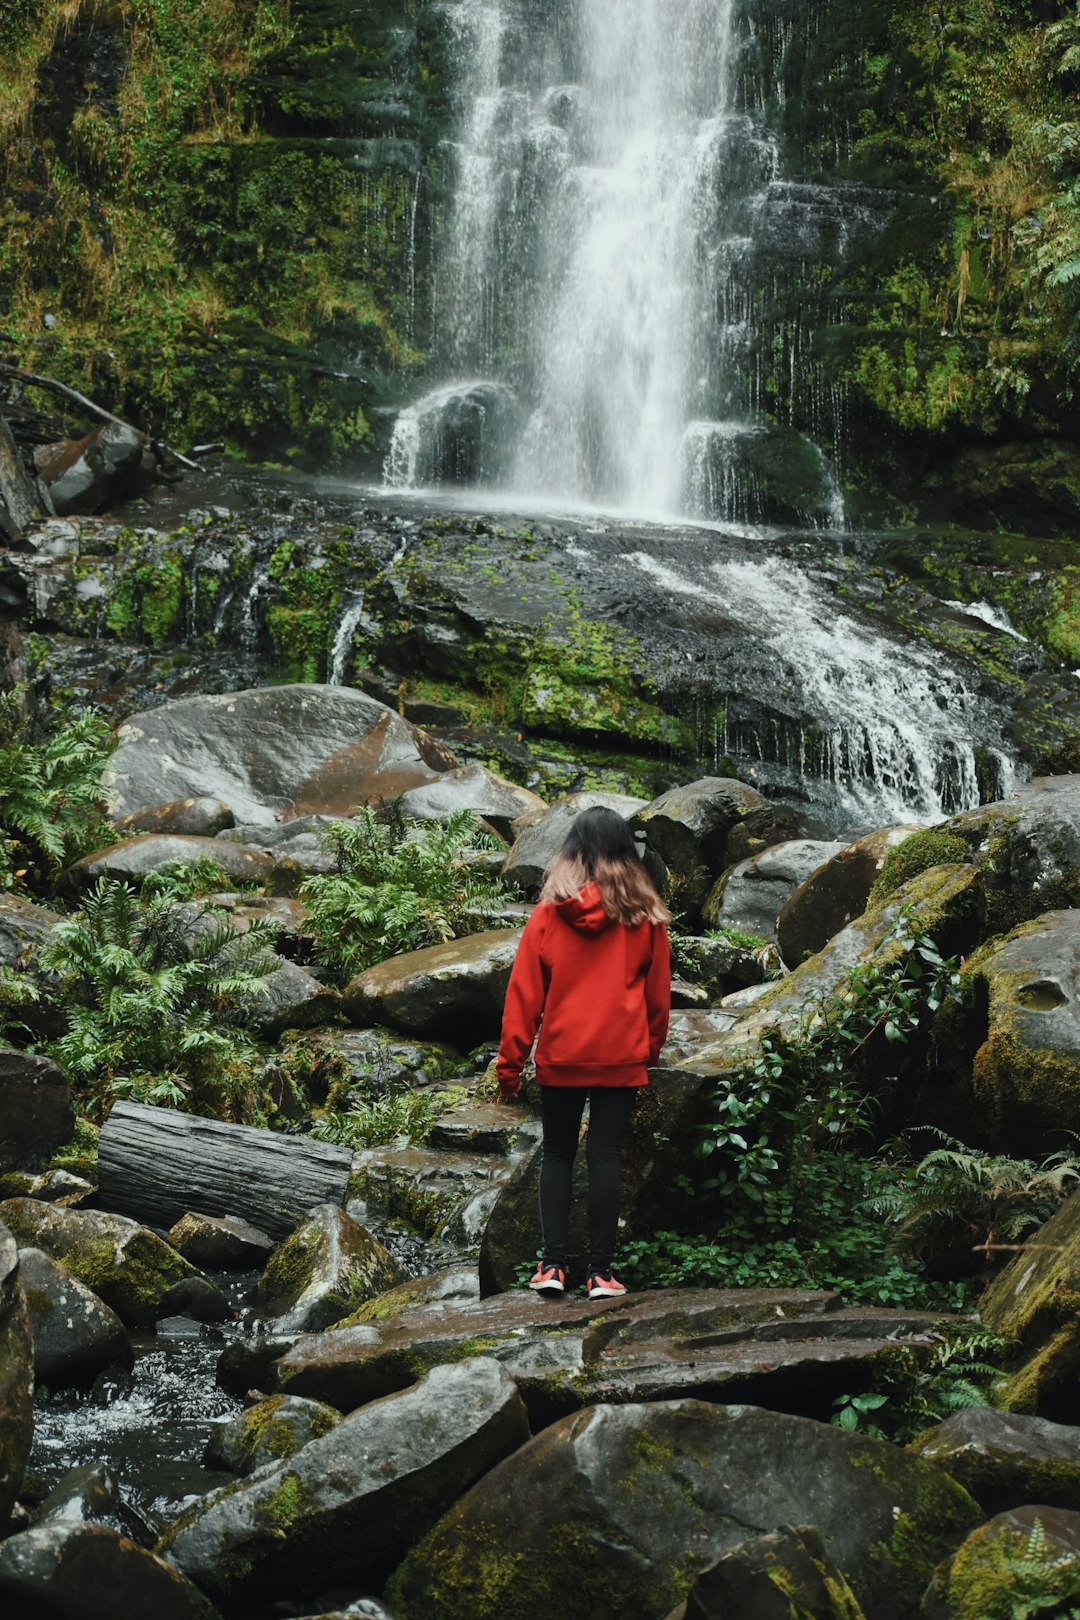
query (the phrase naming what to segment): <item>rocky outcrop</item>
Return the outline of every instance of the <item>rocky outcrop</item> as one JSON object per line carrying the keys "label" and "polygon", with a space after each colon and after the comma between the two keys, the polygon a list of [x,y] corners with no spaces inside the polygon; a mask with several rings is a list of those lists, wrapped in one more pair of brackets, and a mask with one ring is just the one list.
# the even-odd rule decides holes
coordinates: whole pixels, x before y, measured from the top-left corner
{"label": "rocky outcrop", "polygon": [[960,815],[933,830],[964,842],[970,859],[984,872],[987,895],[987,935],[1003,934],[1021,922],[1051,910],[1080,906],[1080,776],[1074,775],[1036,778],[1017,789],[1008,799]]}
{"label": "rocky outcrop", "polygon": [[62,1071],[47,1058],[3,1046],[0,1050],[0,1171],[12,1169],[38,1171],[45,1169],[55,1152],[71,1139],[76,1123],[70,1087]]}
{"label": "rocky outcrop", "polygon": [[211,1594],[234,1601],[261,1596],[298,1595],[353,1581],[391,1565],[461,1492],[528,1439],[528,1423],[513,1380],[493,1361],[484,1358],[435,1369],[417,1388],[363,1408],[285,1462],[199,1502],[170,1529],[159,1550]]}
{"label": "rocky outcrop", "polygon": [[234,825],[233,811],[218,799],[203,796],[184,798],[142,809],[120,817],[114,823],[121,836],[149,833],[165,835],[211,837]]}
{"label": "rocky outcrop", "polygon": [[256,1290],[256,1304],[262,1314],[273,1319],[280,1332],[303,1332],[328,1327],[365,1300],[372,1298],[403,1281],[401,1269],[378,1240],[334,1204],[324,1204],[311,1209],[293,1233],[271,1255]]}
{"label": "rocky outcrop", "polygon": [[985,1407],[963,1408],[913,1442],[912,1452],[942,1467],[972,1495],[987,1515],[995,1515],[1034,1502],[1069,1508],[1080,1499],[1080,1429],[1032,1416]]}
{"label": "rocky outcrop", "polygon": [[[806,874],[779,908],[774,932],[783,961],[792,968],[822,949],[826,943],[866,909],[872,889],[889,852],[921,829],[913,825],[900,825],[874,831],[850,845],[843,846]],[[962,852],[947,858],[963,859]]]}
{"label": "rocky outcrop", "polygon": [[488,931],[391,958],[357,975],[345,989],[342,998],[347,1017],[355,1024],[387,1024],[409,1035],[454,1041],[468,1048],[499,1032],[506,989],[522,930]]}
{"label": "rocky outcrop", "polygon": [[[599,1406],[548,1428],[469,1490],[404,1562],[387,1589],[391,1607],[404,1620],[438,1614],[441,1620],[493,1620],[503,1613],[510,1582],[520,1603],[526,1581],[530,1612],[578,1620],[606,1611],[626,1620],[657,1620],[683,1597],[699,1573],[746,1541],[794,1522],[813,1524],[865,1611],[877,1620],[900,1620],[914,1612],[933,1567],[979,1522],[979,1509],[947,1475],[889,1446],[824,1424],[748,1407],[679,1400],[653,1405]],[[560,1547],[557,1561],[545,1555],[551,1546]]]}
{"label": "rocky outcrop", "polygon": [[73,1210],[20,1197],[0,1204],[0,1216],[23,1246],[40,1248],[103,1300],[128,1328],[152,1328],[155,1322],[194,1301],[185,1291],[185,1285],[199,1284],[203,1300],[201,1312],[208,1321],[231,1316],[231,1309],[220,1294],[201,1274],[152,1231],[123,1216],[96,1211]]}
{"label": "rocky outcrop", "polygon": [[120,816],[183,797],[214,797],[228,806],[238,822],[264,824],[310,814],[345,816],[371,800],[397,797],[408,788],[424,784],[458,762],[445,749],[384,705],[353,688],[301,684],[174,700],[132,717],[122,725],[106,779],[113,791],[113,815]]}
{"label": "rocky outcrop", "polygon": [[174,834],[141,833],[80,858],[65,872],[65,884],[72,893],[83,892],[104,876],[137,885],[148,873],[179,862],[192,863],[198,860],[210,860],[219,866],[228,880],[243,883],[260,883],[271,875],[275,860],[264,850],[222,839]]}
{"label": "rocky outcrop", "polygon": [[19,1261],[15,1238],[6,1226],[0,1225],[0,1525],[6,1525],[21,1484],[30,1448],[33,1424],[32,1406],[34,1386],[33,1353],[27,1307],[20,1286]]}
{"label": "rocky outcrop", "polygon": [[746,859],[769,846],[792,838],[797,829],[792,814],[771,803],[751,787],[736,779],[706,777],[668,791],[631,817],[632,828],[646,832],[649,845],[680,880],[676,901],[680,916],[689,924],[699,916],[714,879],[730,865]]}
{"label": "rocky outcrop", "polygon": [[27,1247],[20,1250],[20,1276],[29,1314],[34,1358],[34,1373],[37,1383],[48,1388],[89,1385],[102,1370],[114,1364],[131,1368],[134,1354],[122,1321],[91,1290],[40,1249]]}
{"label": "rocky outcrop", "polygon": [[148,441],[145,435],[124,422],[108,421],[80,439],[39,447],[34,453],[35,470],[47,489],[55,513],[61,516],[99,513],[123,495],[132,485],[140,470]]}
{"label": "rocky outcrop", "polygon": [[1071,1422],[1076,1414],[1075,1385],[1080,1368],[1080,1191],[1072,1196],[991,1282],[979,1301],[980,1314],[989,1328],[1018,1349],[1013,1372],[999,1394],[1000,1404],[1014,1410]]}

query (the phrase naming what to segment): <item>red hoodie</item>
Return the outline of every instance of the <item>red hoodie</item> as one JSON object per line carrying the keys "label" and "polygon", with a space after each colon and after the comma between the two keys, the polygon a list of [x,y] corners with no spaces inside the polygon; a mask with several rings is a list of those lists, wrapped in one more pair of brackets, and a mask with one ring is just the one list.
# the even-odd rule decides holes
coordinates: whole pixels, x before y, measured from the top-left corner
{"label": "red hoodie", "polygon": [[628,928],[606,914],[598,887],[591,881],[573,898],[539,906],[531,914],[520,943],[507,991],[496,1070],[501,1088],[513,1090],[540,1026],[536,1055],[537,1078],[541,1084],[557,1086],[630,1086],[647,1084],[646,1067],[655,1063],[667,1034],[670,1004],[669,946],[665,924],[646,921]]}

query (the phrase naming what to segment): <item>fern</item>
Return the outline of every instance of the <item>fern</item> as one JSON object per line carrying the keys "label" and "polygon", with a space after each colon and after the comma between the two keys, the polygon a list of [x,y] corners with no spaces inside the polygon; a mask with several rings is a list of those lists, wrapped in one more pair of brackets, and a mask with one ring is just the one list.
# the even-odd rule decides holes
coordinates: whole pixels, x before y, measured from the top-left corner
{"label": "fern", "polygon": [[7,888],[32,887],[54,877],[69,862],[92,849],[113,842],[116,835],[103,814],[109,798],[100,778],[109,756],[108,725],[88,710],[63,726],[51,724],[43,738],[33,736],[33,723],[25,711],[25,688],[0,693],[0,885]]}
{"label": "fern", "polygon": [[1036,1519],[1027,1537],[1007,1532],[995,1537],[991,1543],[979,1542],[969,1556],[963,1548],[954,1562],[949,1579],[949,1598],[975,1578],[981,1594],[977,1620],[1036,1620],[1040,1616],[1053,1616],[1057,1620],[1080,1620],[1080,1608],[1064,1605],[1080,1598],[1080,1565],[1069,1552],[1054,1553],[1041,1521]]}
{"label": "fern", "polygon": [[254,1048],[245,1030],[254,998],[269,993],[268,979],[277,969],[272,927],[260,921],[238,935],[224,919],[207,913],[193,929],[164,894],[142,903],[133,888],[106,877],[87,896],[81,913],[56,925],[40,955],[43,966],[57,975],[68,1016],[69,1030],[49,1047],[75,1086],[100,1105],[110,1096],[134,1096],[142,1100],[182,1105],[196,1096],[203,1102],[235,1097],[250,1080]]}
{"label": "fern", "polygon": [[326,831],[326,841],[337,857],[338,872],[309,878],[301,890],[322,963],[349,975],[392,956],[462,936],[497,923],[507,893],[489,877],[467,865],[467,852],[499,846],[492,836],[481,832],[471,812],[457,812],[441,823],[408,824],[399,818],[380,819],[367,807],[349,821],[335,823]]}

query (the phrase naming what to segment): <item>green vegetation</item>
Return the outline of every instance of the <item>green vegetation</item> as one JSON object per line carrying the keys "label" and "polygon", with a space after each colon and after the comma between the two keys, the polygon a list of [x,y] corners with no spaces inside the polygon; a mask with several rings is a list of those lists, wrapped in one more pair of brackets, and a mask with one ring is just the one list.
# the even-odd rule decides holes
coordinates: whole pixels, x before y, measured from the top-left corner
{"label": "green vegetation", "polygon": [[208,912],[195,927],[181,921],[167,894],[142,903],[129,886],[104,877],[85,899],[81,913],[56,925],[41,953],[41,964],[60,979],[59,993],[70,1028],[48,1050],[65,1070],[84,1108],[98,1117],[113,1098],[131,1096],[138,1100],[217,1113],[252,1115],[255,1049],[245,1029],[254,999],[266,993],[277,963],[271,929],[258,922],[240,936],[223,919]]}
{"label": "green vegetation", "polygon": [[467,863],[468,852],[497,846],[491,836],[482,832],[471,812],[458,812],[439,823],[406,823],[397,818],[382,820],[368,807],[349,821],[335,823],[327,830],[326,840],[338,857],[338,873],[309,878],[301,890],[322,962],[348,976],[387,958],[498,925],[497,913],[506,903],[506,890]]}
{"label": "green vegetation", "polygon": [[1036,1520],[1028,1536],[1004,1529],[992,1536],[979,1531],[964,1544],[951,1564],[947,1579],[948,1611],[959,1620],[1034,1620],[1041,1615],[1059,1620],[1080,1620],[1080,1569],[1075,1556],[1056,1554],[1040,1521]]}
{"label": "green vegetation", "polygon": [[453,1086],[432,1090],[403,1090],[392,1088],[345,1110],[316,1117],[309,1133],[319,1139],[358,1148],[365,1148],[387,1144],[414,1145],[422,1142],[435,1120],[443,1113],[464,1101],[467,1093],[464,1087]]}
{"label": "green vegetation", "polygon": [[107,722],[88,710],[65,724],[51,711],[42,720],[28,708],[24,689],[0,692],[0,887],[40,893],[65,865],[78,857],[115,840],[115,834],[103,814],[109,797],[100,779],[111,752]]}

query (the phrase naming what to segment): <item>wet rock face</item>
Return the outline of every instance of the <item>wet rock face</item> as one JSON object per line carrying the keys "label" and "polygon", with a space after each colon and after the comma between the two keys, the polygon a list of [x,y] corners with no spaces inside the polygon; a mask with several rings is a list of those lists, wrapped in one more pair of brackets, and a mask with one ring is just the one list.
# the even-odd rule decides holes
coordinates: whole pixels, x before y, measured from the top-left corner
{"label": "wet rock face", "polygon": [[264,1231],[237,1217],[214,1217],[188,1212],[168,1232],[167,1241],[193,1265],[214,1270],[231,1270],[260,1265],[268,1256],[273,1247],[273,1241]]}
{"label": "wet rock face", "polygon": [[719,878],[709,893],[703,908],[703,920],[710,927],[728,928],[758,936],[769,942],[775,940],[777,918],[792,892],[820,866],[844,847],[840,843],[796,838],[782,842],[733,866]]}
{"label": "wet rock face", "polygon": [[39,476],[48,488],[55,512],[60,516],[98,513],[121,496],[131,485],[141,466],[147,439],[137,430],[121,422],[109,422],[80,439],[42,447],[35,451],[34,462]]}
{"label": "wet rock face", "polygon": [[503,1001],[522,929],[490,931],[398,956],[364,971],[352,980],[341,996],[347,1016],[356,1024],[387,1024],[408,1035],[461,1042],[466,1048],[500,1032]]}
{"label": "wet rock face", "polygon": [[239,823],[266,824],[310,814],[345,816],[369,800],[392,797],[429,781],[458,762],[445,749],[384,705],[353,688],[293,685],[177,700],[132,717],[118,730],[119,745],[106,778],[114,793],[113,814],[119,817],[182,797],[215,797],[228,806]]}
{"label": "wet rock face", "polygon": [[827,941],[865,910],[874,883],[881,870],[888,852],[920,829],[912,824],[879,829],[854,843],[837,848],[803,878],[779,909],[774,930],[782,959],[791,969],[823,948]]}
{"label": "wet rock face", "polygon": [[986,1037],[973,1058],[973,1089],[982,1131],[1013,1152],[1043,1155],[1061,1144],[1062,1132],[1073,1127],[1080,1107],[1080,932],[1076,910],[1051,912],[1024,926],[978,961],[971,975],[978,1004],[986,1006]]}
{"label": "wet rock face", "polygon": [[1071,1424],[1080,1421],[1080,1401],[1077,1397],[1077,1379],[1080,1374],[1080,1193],[1074,1193],[989,1285],[979,1300],[980,1315],[991,1330],[1020,1347],[1014,1370],[1000,1396],[1005,1407]]}
{"label": "wet rock face", "polygon": [[70,1140],[74,1131],[75,1119],[69,1084],[58,1066],[44,1057],[9,1048],[0,1048],[0,1171],[14,1169],[29,1171],[44,1170],[56,1151]]}
{"label": "wet rock face", "polygon": [[[745,1541],[786,1524],[812,1522],[867,1614],[878,1620],[899,1620],[914,1613],[935,1561],[952,1550],[979,1519],[979,1510],[963,1490],[936,1469],[888,1446],[828,1426],[755,1408],[676,1400],[655,1405],[601,1406],[553,1424],[469,1491],[404,1562],[387,1589],[391,1605],[403,1620],[439,1613],[440,1620],[486,1620],[503,1614],[510,1591],[521,1606],[525,1582],[532,1613],[557,1612],[565,1620],[615,1612],[624,1620],[652,1620],[674,1608],[703,1569]],[[559,1559],[545,1556],[556,1545]]]}
{"label": "wet rock face", "polygon": [[18,1253],[14,1237],[6,1226],[0,1225],[0,1524],[7,1524],[21,1482],[29,1453],[33,1426],[32,1402],[34,1385],[33,1354],[28,1313],[20,1285]]}
{"label": "wet rock face", "polygon": [[1070,1509],[1080,1498],[1080,1430],[1034,1416],[980,1407],[961,1410],[915,1441],[910,1449],[925,1460],[935,1462],[967,1489],[988,1515],[998,1514],[1034,1502]]}
{"label": "wet rock face", "polygon": [[987,935],[1002,933],[1021,922],[1057,907],[1072,907],[1080,903],[1080,774],[1036,778],[1021,787],[1007,799],[955,817],[939,830],[963,840],[970,852],[969,858],[984,871],[987,888]]}
{"label": "wet rock face", "polygon": [[91,1524],[104,1525],[143,1546],[155,1538],[139,1517],[123,1500],[116,1482],[109,1470],[100,1464],[89,1464],[69,1470],[32,1513],[29,1529],[52,1524],[72,1525]]}
{"label": "wet rock face", "polygon": [[51,1388],[88,1385],[104,1369],[115,1363],[130,1368],[134,1359],[128,1336],[120,1319],[89,1289],[39,1248],[20,1249],[20,1275],[29,1313],[33,1348],[36,1383]]}
{"label": "wet rock face", "polygon": [[541,885],[548,866],[568,835],[576,817],[585,810],[599,807],[611,809],[627,819],[646,807],[644,801],[615,793],[590,792],[574,794],[559,800],[541,815],[529,817],[527,824],[518,823],[514,828],[515,841],[503,869],[503,878],[534,895]]}
{"label": "wet rock face", "polygon": [[699,1576],[689,1594],[682,1620],[791,1620],[793,1614],[800,1620],[865,1620],[864,1614],[843,1574],[830,1557],[820,1533],[812,1527],[786,1527],[748,1541],[725,1555]]}
{"label": "wet rock face", "polygon": [[276,1249],[267,1264],[256,1293],[256,1303],[262,1313],[275,1319],[276,1328],[282,1332],[304,1332],[328,1327],[364,1301],[398,1285],[404,1278],[400,1267],[372,1234],[331,1203],[312,1209],[289,1238]]}
{"label": "wet rock face", "polygon": [[309,1443],[288,1462],[262,1471],[244,1483],[213,1494],[181,1516],[161,1543],[161,1552],[208,1591],[235,1601],[263,1595],[299,1595],[344,1582],[356,1582],[391,1565],[461,1492],[529,1438],[527,1419],[514,1383],[496,1363],[484,1358],[437,1368],[414,1389],[355,1411],[330,1433]]}
{"label": "wet rock face", "polygon": [[115,823],[121,835],[149,833],[210,837],[234,825],[233,812],[218,799],[205,797],[179,799],[143,809],[122,817]]}
{"label": "wet rock face", "polygon": [[188,1580],[168,1563],[105,1525],[54,1523],[23,1531],[0,1545],[0,1596],[4,1601],[4,1612],[16,1620],[29,1620],[46,1615],[62,1620],[182,1620],[220,1620],[214,1605]]}
{"label": "wet rock face", "polygon": [[546,813],[547,805],[539,796],[499,776],[474,761],[467,765],[445,772],[429,784],[407,790],[400,798],[399,807],[404,816],[421,820],[440,819],[458,811],[467,810],[487,821],[504,837],[510,836],[512,821],[524,814]]}

